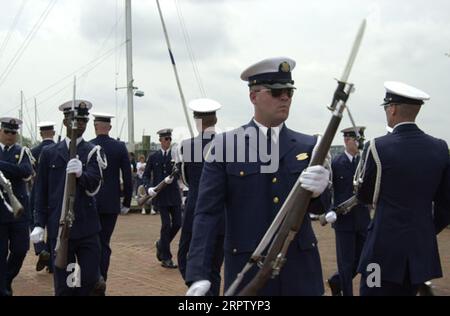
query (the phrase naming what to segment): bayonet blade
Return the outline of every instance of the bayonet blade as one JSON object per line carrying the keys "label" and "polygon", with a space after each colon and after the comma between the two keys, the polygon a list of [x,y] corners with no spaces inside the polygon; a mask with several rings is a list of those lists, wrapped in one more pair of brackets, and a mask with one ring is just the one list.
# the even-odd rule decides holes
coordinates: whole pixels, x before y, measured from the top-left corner
{"label": "bayonet blade", "polygon": [[354,42],[350,55],[343,73],[341,77],[340,82],[342,82],[347,83],[350,73],[357,55],[363,38],[366,26],[366,19],[364,19],[361,24]]}

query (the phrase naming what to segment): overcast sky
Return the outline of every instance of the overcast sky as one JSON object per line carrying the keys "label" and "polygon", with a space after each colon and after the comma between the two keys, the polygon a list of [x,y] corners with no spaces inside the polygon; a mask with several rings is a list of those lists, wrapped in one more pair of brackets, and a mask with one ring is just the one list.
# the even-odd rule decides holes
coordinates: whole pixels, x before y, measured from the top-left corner
{"label": "overcast sky", "polygon": [[[404,81],[425,91],[432,96],[419,115],[418,124],[427,133],[450,142],[450,58],[445,54],[450,52],[450,1],[446,0],[344,0],[340,1],[324,0],[306,1],[293,0],[160,0],[183,89],[187,101],[203,96],[193,70],[179,18],[181,12],[206,96],[222,103],[218,126],[223,130],[245,124],[252,118],[253,107],[248,98],[248,87],[239,78],[241,72],[249,65],[264,58],[276,56],[288,56],[298,61],[293,73],[297,88],[287,125],[292,129],[306,133],[323,133],[331,115],[326,108],[336,87],[334,79],[340,77],[357,30],[364,17],[368,22],[365,36],[350,78],[357,88],[348,103],[357,124],[368,126],[366,135],[370,138],[385,134],[385,115],[380,104],[384,96],[383,82],[393,80]],[[0,116],[17,116],[20,106],[20,90],[24,92],[26,102],[24,131],[27,137],[34,126],[34,96],[37,100],[39,120],[54,120],[60,126],[61,114],[57,109],[58,105],[71,99],[73,75],[77,75],[77,97],[89,100],[95,105],[93,111],[109,112],[118,116],[113,121],[112,137],[116,137],[125,121],[120,137],[127,141],[126,104],[126,91],[114,88],[126,86],[124,0],[58,0],[13,67],[8,66],[40,17],[53,0],[0,1]],[[151,0],[132,0],[133,33],[133,59],[135,86],[146,93],[143,98],[134,98],[135,140],[140,141],[142,134],[149,135],[155,140],[157,130],[167,127],[176,128],[175,140],[181,140],[186,124],[155,1]],[[91,121],[85,139],[95,137]],[[346,115],[341,124],[342,129],[351,125]],[[334,144],[342,144],[342,136],[336,136]]]}

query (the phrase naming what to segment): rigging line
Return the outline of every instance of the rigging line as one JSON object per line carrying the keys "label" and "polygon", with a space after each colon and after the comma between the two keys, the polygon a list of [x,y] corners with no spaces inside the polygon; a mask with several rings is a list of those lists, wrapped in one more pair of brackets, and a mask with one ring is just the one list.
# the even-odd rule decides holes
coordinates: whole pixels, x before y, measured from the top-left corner
{"label": "rigging line", "polygon": [[116,50],[125,44],[125,41],[119,45],[110,49],[107,51],[102,55],[97,58],[92,60],[88,63],[80,67],[74,71],[59,80],[48,87],[40,91],[36,94],[33,96],[37,96],[40,95],[58,84],[63,81],[70,77],[71,78],[76,74],[84,69],[89,67],[90,65],[95,63],[104,58],[106,58]]}
{"label": "rigging line", "polygon": [[26,3],[29,0],[22,0],[22,2],[18,12],[17,13],[14,18],[12,25],[11,25],[7,35],[3,41],[0,47],[0,59],[3,54],[3,52],[5,49],[13,32],[13,31],[16,26],[24,8]]}
{"label": "rigging line", "polygon": [[[116,49],[117,49],[125,44],[125,41],[118,46],[119,47],[114,47],[109,50],[104,54],[98,58],[93,60],[86,64],[80,67],[66,76],[60,79],[49,86],[41,90],[37,93],[32,96],[36,97],[40,95],[59,84],[65,80],[70,77],[72,78],[74,74],[78,73],[78,72],[92,64],[98,61],[96,60],[99,59],[104,58],[107,56],[112,53]],[[15,110],[19,107],[20,107],[20,104],[19,104],[8,110],[1,115],[7,114]],[[28,101],[30,100],[29,98]]]}
{"label": "rigging line", "polygon": [[175,4],[177,11],[178,18],[184,39],[185,43],[194,73],[200,92],[203,97],[206,97],[206,92],[204,88],[203,84],[197,64],[195,55],[193,51],[190,38],[189,33],[186,26],[182,12],[177,0],[175,0]]}
{"label": "rigging line", "polygon": [[30,43],[46,19],[48,15],[52,9],[57,0],[52,0],[41,15],[37,22],[33,27],[19,49],[16,52],[16,53],[7,66],[4,71],[0,76],[0,88],[6,80],[9,75],[10,74]]}
{"label": "rigging line", "polygon": [[[99,55],[105,46],[105,45],[109,40],[114,31],[117,30],[118,23],[121,21],[124,15],[123,13],[119,18],[114,24],[106,38],[104,40],[100,48],[94,56]],[[115,45],[116,49],[118,49],[117,44]]]}
{"label": "rigging line", "polygon": [[[98,63],[94,65],[89,69],[77,76],[78,79],[85,78],[89,72],[90,72],[100,65],[102,63],[108,59],[108,57],[112,55],[112,52],[110,52],[109,56],[105,56],[102,60],[98,61]],[[61,89],[56,92],[49,97],[42,101],[41,104],[59,94],[67,89],[67,87],[72,86],[73,84],[71,81],[70,83],[66,85]],[[48,113],[48,112],[53,109],[49,109],[46,113]]]}

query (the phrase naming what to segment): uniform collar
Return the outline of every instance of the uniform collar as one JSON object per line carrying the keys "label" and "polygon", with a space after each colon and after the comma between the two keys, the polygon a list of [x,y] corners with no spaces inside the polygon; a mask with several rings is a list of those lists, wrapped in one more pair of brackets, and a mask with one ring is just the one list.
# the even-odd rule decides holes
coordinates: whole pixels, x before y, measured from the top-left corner
{"label": "uniform collar", "polygon": [[[1,151],[3,152],[4,149],[6,145],[2,143],[0,143]],[[12,146],[13,148],[15,144],[12,145],[8,147],[8,153],[10,149],[11,151]]]}
{"label": "uniform collar", "polygon": [[[67,148],[69,149],[70,140],[67,136],[65,139],[65,140]],[[81,137],[77,138],[77,142],[76,140],[77,146],[78,146],[83,139],[84,138]]]}
{"label": "uniform collar", "polygon": [[52,138],[46,138],[42,139],[42,142],[47,141],[52,141],[53,143],[54,139]]}
{"label": "uniform collar", "polygon": [[347,157],[348,158],[351,163],[354,157],[355,159],[357,156],[358,155],[352,156],[346,149],[344,152]]}
{"label": "uniform collar", "polygon": [[394,131],[397,127],[405,125],[416,125],[416,123],[414,122],[400,122],[402,123],[398,123],[397,126],[396,124],[392,130]]}
{"label": "uniform collar", "polygon": [[[277,143],[278,141],[280,132],[284,124],[284,122],[279,125],[275,127],[271,127],[272,135],[271,135],[274,142]],[[254,118],[253,119],[254,122],[264,135],[265,136],[267,136],[268,127],[265,126],[260,123]]]}
{"label": "uniform collar", "polygon": [[170,150],[170,148],[166,150],[163,150],[162,148],[160,149],[163,155],[164,155],[165,151],[166,152],[168,153]]}

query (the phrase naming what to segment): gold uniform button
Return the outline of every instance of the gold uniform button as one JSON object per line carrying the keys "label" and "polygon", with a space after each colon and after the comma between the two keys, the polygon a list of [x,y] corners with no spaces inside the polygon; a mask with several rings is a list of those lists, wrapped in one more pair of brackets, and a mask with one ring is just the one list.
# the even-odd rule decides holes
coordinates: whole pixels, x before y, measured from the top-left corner
{"label": "gold uniform button", "polygon": [[275,183],[273,184],[277,183],[277,179],[275,176],[272,180],[272,183]]}
{"label": "gold uniform button", "polygon": [[245,175],[244,171],[240,171],[240,176],[244,176]]}
{"label": "gold uniform button", "polygon": [[274,197],[273,200],[274,203],[277,204],[279,203],[279,198],[278,197]]}

